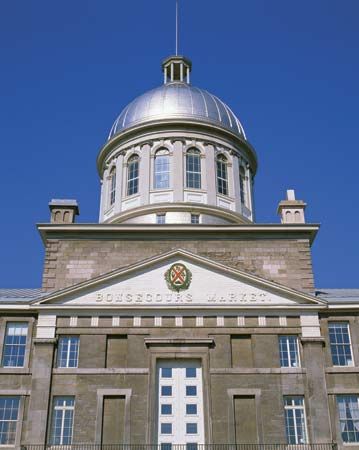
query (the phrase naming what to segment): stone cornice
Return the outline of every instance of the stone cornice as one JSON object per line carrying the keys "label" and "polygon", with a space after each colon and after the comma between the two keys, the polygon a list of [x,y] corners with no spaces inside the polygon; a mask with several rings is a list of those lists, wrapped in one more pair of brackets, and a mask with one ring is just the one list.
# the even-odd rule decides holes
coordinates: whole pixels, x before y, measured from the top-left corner
{"label": "stone cornice", "polygon": [[311,245],[321,225],[317,224],[248,224],[220,225],[189,225],[178,224],[172,225],[142,224],[83,224],[54,224],[47,223],[43,224],[38,224],[37,227],[44,243],[49,239],[75,239],[80,240],[84,239],[99,240],[105,239],[120,240],[133,240],[137,239],[146,240],[158,239],[160,235],[162,239],[173,239],[177,240],[188,239],[204,240],[213,239],[219,240],[244,239],[308,239]]}

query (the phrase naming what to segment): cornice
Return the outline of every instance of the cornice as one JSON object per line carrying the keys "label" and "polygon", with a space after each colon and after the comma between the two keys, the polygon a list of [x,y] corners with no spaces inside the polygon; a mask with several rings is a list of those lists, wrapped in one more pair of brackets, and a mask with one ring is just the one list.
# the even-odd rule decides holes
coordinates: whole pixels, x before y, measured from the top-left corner
{"label": "cornice", "polygon": [[166,239],[165,238],[178,240],[189,239],[203,240],[214,239],[219,240],[244,239],[307,239],[312,244],[320,227],[320,224],[251,224],[215,225],[187,224],[162,225],[152,224],[105,224],[107,223],[95,224],[88,223],[80,224],[55,224],[47,223],[36,225],[44,243],[49,239],[80,240],[84,239],[99,240],[105,239],[120,240],[134,240],[139,239],[143,240]]}

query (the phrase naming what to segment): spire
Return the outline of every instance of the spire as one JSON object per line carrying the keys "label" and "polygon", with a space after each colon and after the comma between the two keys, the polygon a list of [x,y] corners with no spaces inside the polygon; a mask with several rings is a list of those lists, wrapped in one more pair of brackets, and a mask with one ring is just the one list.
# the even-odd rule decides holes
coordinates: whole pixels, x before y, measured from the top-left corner
{"label": "spire", "polygon": [[190,74],[192,67],[192,62],[188,59],[183,56],[176,55],[166,58],[162,63],[162,69],[164,73],[164,84],[171,82],[183,82],[189,84],[190,82]]}

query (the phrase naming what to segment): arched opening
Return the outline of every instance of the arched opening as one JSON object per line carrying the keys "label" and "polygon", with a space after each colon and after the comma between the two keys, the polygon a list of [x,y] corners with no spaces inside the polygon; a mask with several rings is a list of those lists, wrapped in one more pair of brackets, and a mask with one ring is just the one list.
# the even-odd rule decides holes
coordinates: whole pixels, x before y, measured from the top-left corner
{"label": "arched opening", "polygon": [[201,154],[199,150],[195,148],[190,148],[186,153],[186,187],[190,188],[201,189]]}
{"label": "arched opening", "polygon": [[170,171],[169,152],[167,149],[163,148],[157,151],[155,155],[154,166],[154,189],[162,189],[169,188],[170,182]]}
{"label": "arched opening", "polygon": [[139,157],[137,154],[133,154],[128,160],[128,165],[127,186],[127,195],[129,196],[138,193],[139,187]]}
{"label": "arched opening", "polygon": [[217,156],[216,167],[217,165],[217,191],[219,194],[228,195],[228,185],[227,164],[227,158],[222,154],[221,154]]}
{"label": "arched opening", "polygon": [[111,170],[109,180],[109,188],[110,186],[109,195],[109,201],[111,207],[115,202],[116,196],[116,169],[114,166]]}

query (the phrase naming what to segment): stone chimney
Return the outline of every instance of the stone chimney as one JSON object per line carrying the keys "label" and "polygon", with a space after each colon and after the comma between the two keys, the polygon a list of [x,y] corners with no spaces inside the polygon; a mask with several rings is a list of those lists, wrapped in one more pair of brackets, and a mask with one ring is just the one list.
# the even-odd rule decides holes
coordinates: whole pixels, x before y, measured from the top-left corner
{"label": "stone chimney", "polygon": [[305,218],[304,211],[306,207],[306,203],[301,200],[296,200],[295,195],[295,191],[291,189],[287,191],[287,196],[286,200],[283,200],[279,203],[277,212],[281,219],[281,223],[285,224],[292,223],[305,223]]}
{"label": "stone chimney", "polygon": [[51,218],[50,222],[57,224],[68,224],[75,223],[75,216],[79,214],[79,210],[78,205],[76,200],[70,199],[52,199],[49,203],[49,207],[51,214]]}

